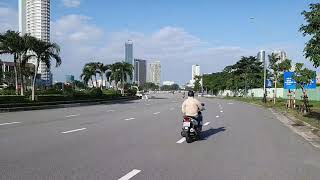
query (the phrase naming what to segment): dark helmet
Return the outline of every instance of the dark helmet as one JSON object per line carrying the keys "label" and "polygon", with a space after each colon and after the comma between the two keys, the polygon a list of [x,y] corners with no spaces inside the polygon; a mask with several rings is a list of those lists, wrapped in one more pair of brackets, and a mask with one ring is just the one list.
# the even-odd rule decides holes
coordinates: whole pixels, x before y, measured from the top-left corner
{"label": "dark helmet", "polygon": [[189,92],[188,90],[188,97],[194,97],[194,92],[190,90]]}

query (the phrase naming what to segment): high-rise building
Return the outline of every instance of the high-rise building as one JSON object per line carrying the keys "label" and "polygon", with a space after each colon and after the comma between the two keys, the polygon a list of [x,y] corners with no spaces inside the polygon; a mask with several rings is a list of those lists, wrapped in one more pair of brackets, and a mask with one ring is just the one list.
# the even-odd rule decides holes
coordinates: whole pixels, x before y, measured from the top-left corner
{"label": "high-rise building", "polygon": [[201,75],[200,72],[200,66],[198,65],[192,65],[192,80],[195,80],[196,76],[200,76]]}
{"label": "high-rise building", "polygon": [[133,55],[133,42],[130,40],[128,40],[125,44],[125,62],[129,63],[129,64],[133,65],[134,61],[133,63],[134,60]]}
{"label": "high-rise building", "polygon": [[66,79],[65,83],[73,83],[75,79],[74,80],[74,75],[66,75],[66,77],[65,75]]}
{"label": "high-rise building", "polygon": [[154,62],[149,64],[148,67],[148,82],[151,82],[159,86],[162,84],[160,84],[161,82],[161,66],[160,61],[156,61]]}
{"label": "high-rise building", "polygon": [[146,60],[138,59],[134,59],[134,82],[139,85],[144,85],[142,84],[146,83],[147,70]]}
{"label": "high-rise building", "polygon": [[[23,34],[27,33],[41,40],[49,42],[50,40],[50,0],[19,0],[19,31]],[[41,79],[46,86],[52,85],[52,75],[50,71],[47,67],[45,63],[40,63],[39,67],[38,72],[41,76]],[[37,64],[35,57],[29,61],[35,65]]]}
{"label": "high-rise building", "polygon": [[266,52],[264,50],[260,50],[257,56],[257,59],[261,61],[259,62],[265,63],[266,57]]}
{"label": "high-rise building", "polygon": [[287,59],[287,55],[285,51],[274,51],[273,53],[275,54],[278,59],[280,59],[280,62],[282,62]]}

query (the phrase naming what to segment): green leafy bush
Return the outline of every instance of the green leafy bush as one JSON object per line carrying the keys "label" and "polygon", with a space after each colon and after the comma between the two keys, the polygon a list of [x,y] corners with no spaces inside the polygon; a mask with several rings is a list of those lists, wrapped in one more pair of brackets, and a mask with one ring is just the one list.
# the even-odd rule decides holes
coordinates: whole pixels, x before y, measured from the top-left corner
{"label": "green leafy bush", "polygon": [[0,89],[0,95],[15,95],[15,89],[10,88],[6,88],[4,89]]}
{"label": "green leafy bush", "polygon": [[29,102],[27,98],[25,96],[11,95],[0,95],[0,104],[18,103],[22,103]]}

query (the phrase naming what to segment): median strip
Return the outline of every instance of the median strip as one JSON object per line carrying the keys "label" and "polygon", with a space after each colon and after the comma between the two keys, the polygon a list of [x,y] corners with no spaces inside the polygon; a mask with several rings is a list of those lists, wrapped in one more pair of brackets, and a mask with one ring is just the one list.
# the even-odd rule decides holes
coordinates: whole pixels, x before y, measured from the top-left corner
{"label": "median strip", "polygon": [[79,129],[76,129],[68,131],[62,132],[60,133],[65,134],[74,132],[81,131],[86,129],[88,128],[83,128]]}
{"label": "median strip", "polygon": [[141,172],[141,170],[135,169],[133,170],[124,176],[117,180],[128,180],[135,176],[139,173]]}
{"label": "median strip", "polygon": [[18,124],[22,122],[10,122],[8,123],[4,123],[0,124],[0,126],[9,125],[14,124]]}

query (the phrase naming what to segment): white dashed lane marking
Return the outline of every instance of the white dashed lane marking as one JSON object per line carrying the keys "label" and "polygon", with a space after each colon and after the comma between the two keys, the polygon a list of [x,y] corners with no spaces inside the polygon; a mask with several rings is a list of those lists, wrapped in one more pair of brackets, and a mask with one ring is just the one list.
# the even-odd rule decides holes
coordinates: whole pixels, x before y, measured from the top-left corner
{"label": "white dashed lane marking", "polygon": [[128,121],[136,119],[134,118],[129,118],[125,119],[125,121]]}
{"label": "white dashed lane marking", "polygon": [[186,140],[184,136],[183,138],[182,138],[178,141],[176,143],[180,144],[184,142]]}
{"label": "white dashed lane marking", "polygon": [[221,117],[217,115],[216,118],[217,118]]}
{"label": "white dashed lane marking", "polygon": [[71,114],[73,115],[64,116],[67,118],[72,117],[76,117],[81,115],[79,114]]}
{"label": "white dashed lane marking", "polygon": [[210,122],[207,122],[203,125],[206,126],[210,124]]}
{"label": "white dashed lane marking", "polygon": [[160,114],[160,112],[154,112],[156,113],[152,113],[155,115]]}
{"label": "white dashed lane marking", "polygon": [[119,180],[128,180],[135,176],[139,173],[141,172],[141,170],[135,169],[133,170],[124,176],[118,179]]}
{"label": "white dashed lane marking", "polygon": [[20,122],[7,122],[9,123],[4,123],[0,124],[0,126],[9,125],[22,123]]}
{"label": "white dashed lane marking", "polygon": [[74,132],[81,131],[86,129],[88,128],[83,128],[79,129],[76,129],[68,131],[62,132],[60,133],[65,134]]}

